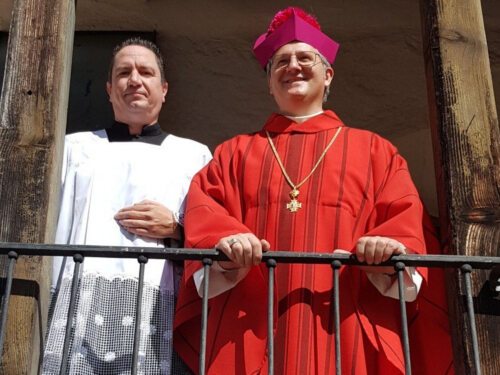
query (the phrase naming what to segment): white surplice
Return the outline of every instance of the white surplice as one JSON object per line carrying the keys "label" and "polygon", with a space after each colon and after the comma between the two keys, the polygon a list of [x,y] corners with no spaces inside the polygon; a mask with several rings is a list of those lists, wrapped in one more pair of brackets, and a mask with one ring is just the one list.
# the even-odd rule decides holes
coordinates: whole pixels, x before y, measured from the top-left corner
{"label": "white surplice", "polygon": [[[191,140],[168,135],[160,146],[139,142],[109,142],[105,131],[72,134],[66,137],[62,176],[61,203],[55,242],[62,244],[157,247],[164,247],[163,241],[145,238],[131,234],[122,228],[113,217],[120,209],[147,199],[161,203],[182,219],[185,199],[192,176],[212,158],[206,146]],[[89,258],[84,260],[80,281],[80,289],[69,365],[71,374],[128,374],[131,370],[135,304],[139,270],[137,259]],[[145,374],[170,374],[171,341],[174,298],[174,273],[171,261],[151,260],[146,265],[142,304],[141,335],[139,355],[139,371]],[[44,359],[43,374],[59,373],[74,262],[68,257],[60,274],[62,257],[54,260],[52,290],[57,293],[48,334]]]}

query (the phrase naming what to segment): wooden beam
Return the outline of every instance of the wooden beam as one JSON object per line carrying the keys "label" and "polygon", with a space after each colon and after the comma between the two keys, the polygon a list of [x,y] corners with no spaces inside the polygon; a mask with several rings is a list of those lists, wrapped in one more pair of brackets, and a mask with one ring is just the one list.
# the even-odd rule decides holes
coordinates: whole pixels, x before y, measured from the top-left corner
{"label": "wooden beam", "polygon": [[[488,53],[480,0],[420,0],[425,63],[439,200],[442,235],[448,254],[496,256],[500,256],[500,132],[494,97]],[[464,299],[464,286],[459,280],[457,271],[447,274],[447,285],[454,350],[455,367],[458,374],[475,374],[469,325],[466,320]],[[483,374],[500,374],[500,316],[480,305],[476,297],[476,321],[478,332],[481,370]],[[486,292],[488,272],[473,272],[473,292],[475,297]],[[489,306],[494,306],[492,297]]]}
{"label": "wooden beam", "polygon": [[[71,0],[14,0],[10,27],[4,79],[0,107],[0,242],[49,243],[53,242],[59,198],[60,170],[66,121],[73,43],[75,16],[75,3]],[[48,302],[50,267],[49,260],[38,257],[21,257],[16,267],[15,278],[22,295],[13,296],[9,308],[6,338],[1,373],[8,374],[25,374],[36,373],[39,359],[40,320],[45,321]],[[40,314],[37,299],[33,297],[39,289],[38,299],[44,314]]]}

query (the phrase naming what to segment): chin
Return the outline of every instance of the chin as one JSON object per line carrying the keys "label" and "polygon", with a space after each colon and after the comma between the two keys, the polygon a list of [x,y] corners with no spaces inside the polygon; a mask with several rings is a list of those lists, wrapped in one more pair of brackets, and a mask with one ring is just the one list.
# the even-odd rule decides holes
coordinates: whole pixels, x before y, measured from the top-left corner
{"label": "chin", "polygon": [[293,99],[298,99],[306,97],[307,93],[305,91],[301,90],[289,90],[287,93],[287,97]]}
{"label": "chin", "polygon": [[300,93],[304,94],[308,90],[308,86],[302,82],[297,83],[288,85],[285,87],[285,91],[290,94],[300,94]]}
{"label": "chin", "polygon": [[135,102],[131,102],[128,104],[128,108],[133,111],[138,110],[142,110],[148,107],[147,106],[145,103],[138,101],[133,101]]}

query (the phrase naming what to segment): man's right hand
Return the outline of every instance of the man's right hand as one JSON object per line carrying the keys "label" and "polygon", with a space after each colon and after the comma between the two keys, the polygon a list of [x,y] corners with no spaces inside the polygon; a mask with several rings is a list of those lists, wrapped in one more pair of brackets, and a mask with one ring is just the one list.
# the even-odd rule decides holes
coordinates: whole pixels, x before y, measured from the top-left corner
{"label": "man's right hand", "polygon": [[270,249],[270,245],[268,241],[264,239],[260,240],[253,233],[240,233],[225,237],[219,240],[216,247],[218,249],[228,256],[231,261],[219,262],[219,265],[226,270],[231,270],[250,267],[254,265],[258,265],[262,259],[262,253],[267,251]]}
{"label": "man's right hand", "polygon": [[178,224],[175,220],[173,213],[167,207],[157,202],[148,200],[144,200],[131,206],[123,208],[113,217],[118,221],[121,226],[129,232],[143,237],[159,239],[168,238],[180,239],[180,230]]}

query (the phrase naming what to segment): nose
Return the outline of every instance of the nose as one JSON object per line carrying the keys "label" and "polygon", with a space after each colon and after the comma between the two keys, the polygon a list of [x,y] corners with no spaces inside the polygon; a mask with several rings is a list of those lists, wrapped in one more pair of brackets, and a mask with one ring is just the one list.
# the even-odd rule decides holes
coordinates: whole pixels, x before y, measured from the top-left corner
{"label": "nose", "polygon": [[301,67],[298,62],[296,55],[291,55],[290,58],[290,60],[287,66],[287,70],[297,70],[301,68]]}
{"label": "nose", "polygon": [[132,70],[129,77],[128,84],[131,86],[139,85],[141,83],[140,78],[140,76],[138,71],[134,69],[135,70]]}

